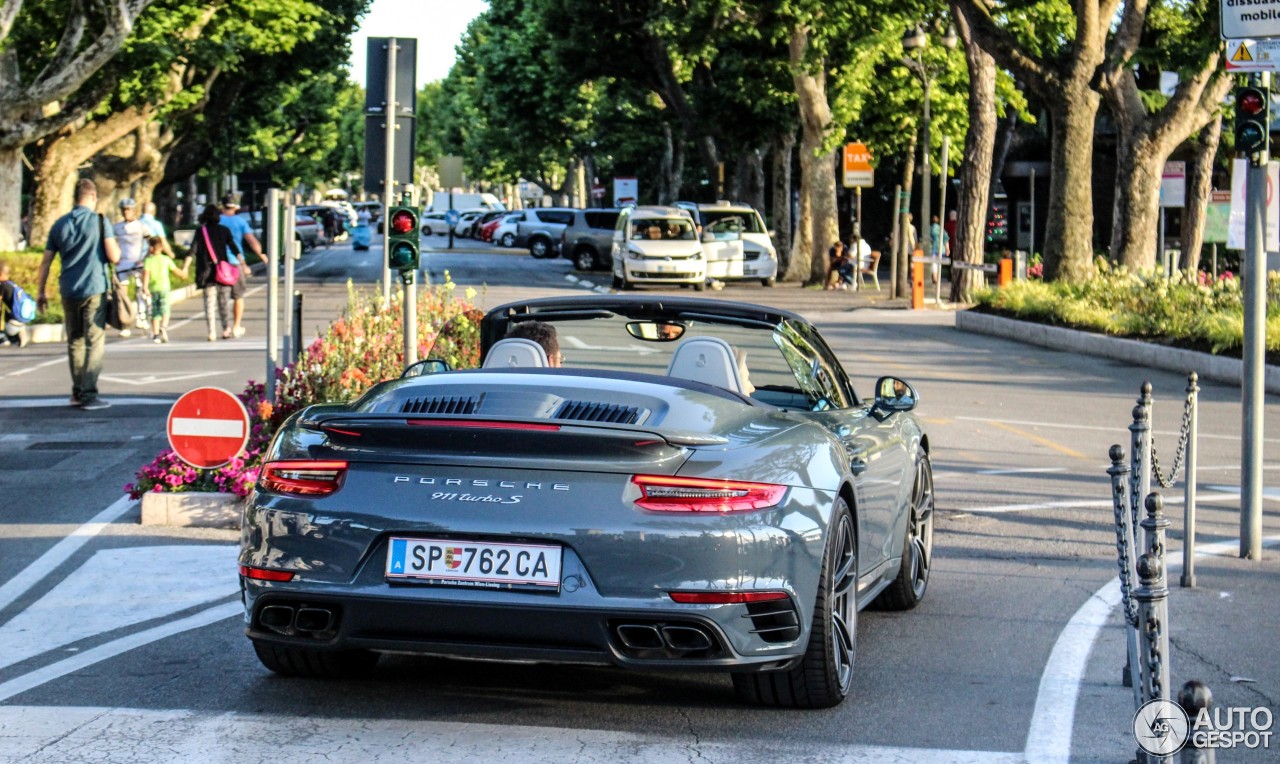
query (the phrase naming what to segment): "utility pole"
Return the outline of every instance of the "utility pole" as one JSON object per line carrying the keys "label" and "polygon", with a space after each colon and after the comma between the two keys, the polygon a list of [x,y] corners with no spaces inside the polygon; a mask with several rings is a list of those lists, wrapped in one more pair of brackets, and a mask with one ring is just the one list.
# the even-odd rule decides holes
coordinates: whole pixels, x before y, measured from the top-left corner
{"label": "utility pole", "polygon": [[[395,131],[398,114],[396,103],[396,62],[397,42],[395,38],[387,38],[387,101],[385,110],[386,130],[385,140],[386,144],[384,186],[384,221],[389,221],[390,210],[393,203],[395,160]],[[382,296],[384,305],[389,303],[391,291],[391,273],[389,257],[391,241],[388,224],[384,222],[384,238],[382,280]]]}

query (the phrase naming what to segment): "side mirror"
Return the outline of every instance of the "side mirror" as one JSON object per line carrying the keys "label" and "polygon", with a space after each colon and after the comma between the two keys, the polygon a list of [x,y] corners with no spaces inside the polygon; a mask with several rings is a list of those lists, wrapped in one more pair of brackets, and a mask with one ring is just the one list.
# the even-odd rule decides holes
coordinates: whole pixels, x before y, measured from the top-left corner
{"label": "side mirror", "polygon": [[403,378],[422,376],[450,371],[451,368],[448,363],[440,359],[431,358],[422,360],[408,366],[404,371],[401,376]]}
{"label": "side mirror", "polygon": [[613,240],[616,242],[621,242],[625,240],[624,236],[624,232],[621,230],[615,230],[613,236]]}
{"label": "side mirror", "polygon": [[717,240],[714,234],[710,232],[705,232],[702,236],[702,243],[713,243]]}
{"label": "side mirror", "polygon": [[876,390],[874,408],[886,412],[907,412],[913,410],[918,402],[918,397],[913,387],[906,382],[895,377],[887,376],[878,379],[875,386]]}

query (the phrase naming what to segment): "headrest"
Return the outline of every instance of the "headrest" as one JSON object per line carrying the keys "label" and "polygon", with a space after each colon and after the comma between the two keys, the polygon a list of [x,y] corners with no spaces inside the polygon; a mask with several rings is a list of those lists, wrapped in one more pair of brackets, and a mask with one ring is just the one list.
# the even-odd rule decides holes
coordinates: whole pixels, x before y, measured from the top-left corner
{"label": "headrest", "polygon": [[496,342],[490,349],[481,368],[545,368],[550,365],[545,351],[537,342],[522,338],[507,338]]}
{"label": "headrest", "polygon": [[685,340],[674,352],[667,371],[668,376],[700,382],[741,394],[743,390],[733,349],[725,340],[712,337],[699,337]]}

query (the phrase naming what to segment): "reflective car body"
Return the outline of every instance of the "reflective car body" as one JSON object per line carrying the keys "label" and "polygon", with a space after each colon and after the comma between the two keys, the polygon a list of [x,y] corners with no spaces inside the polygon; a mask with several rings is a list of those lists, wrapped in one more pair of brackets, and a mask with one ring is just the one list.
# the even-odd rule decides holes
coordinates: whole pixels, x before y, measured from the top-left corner
{"label": "reflective car body", "polygon": [[[390,652],[504,660],[605,664],[644,668],[729,670],[744,697],[769,704],[832,706],[848,693],[857,611],[879,595],[891,607],[912,608],[924,593],[931,551],[932,489],[927,437],[912,413],[916,392],[899,379],[883,378],[873,399],[859,399],[839,362],[813,326],[795,314],[735,302],[615,296],[543,299],[495,308],[480,325],[485,368],[405,377],[376,386],[354,403],[311,406],[295,415],[273,440],[244,515],[240,561],[247,633],[267,667],[291,674],[345,674],[352,656]],[[565,359],[561,368],[530,368],[517,360],[526,340],[504,340],[511,326],[531,321],[554,325]],[[829,667],[823,687],[783,692],[817,663]],[[511,571],[495,572],[504,549]],[[719,377],[703,375],[719,359]]]}

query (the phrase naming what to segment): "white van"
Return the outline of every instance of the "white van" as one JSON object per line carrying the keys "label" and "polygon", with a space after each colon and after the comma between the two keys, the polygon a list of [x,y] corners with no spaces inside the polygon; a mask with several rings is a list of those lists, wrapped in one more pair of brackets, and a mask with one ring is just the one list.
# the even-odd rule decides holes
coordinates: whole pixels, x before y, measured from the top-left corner
{"label": "white van", "polygon": [[479,209],[489,211],[505,211],[506,207],[495,195],[487,193],[452,193],[452,205],[448,191],[432,191],[430,212],[442,212],[450,209],[463,210]]}
{"label": "white van", "polygon": [[619,214],[611,246],[613,283],[615,289],[630,289],[636,284],[687,284],[702,292],[706,283],[706,263],[692,216],[687,211],[672,207],[625,207]]}
{"label": "white van", "polygon": [[774,286],[778,273],[778,256],[760,213],[748,204],[740,202],[719,201],[713,204],[688,202],[675,202],[676,206],[689,212],[702,228],[704,253],[707,263],[707,274],[709,278],[726,281],[733,280],[758,280],[766,287]]}

